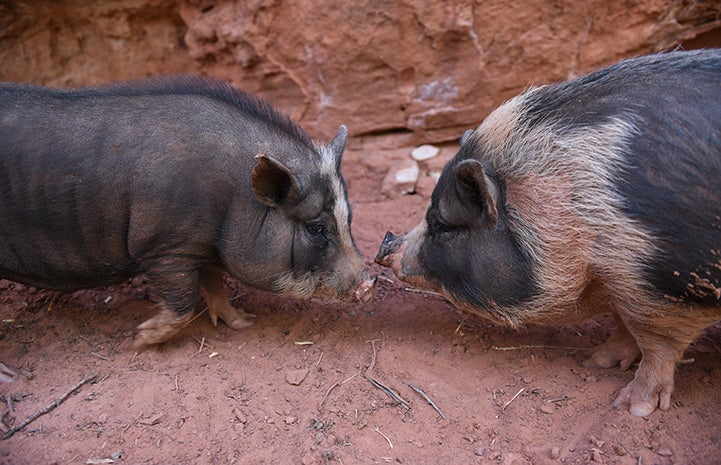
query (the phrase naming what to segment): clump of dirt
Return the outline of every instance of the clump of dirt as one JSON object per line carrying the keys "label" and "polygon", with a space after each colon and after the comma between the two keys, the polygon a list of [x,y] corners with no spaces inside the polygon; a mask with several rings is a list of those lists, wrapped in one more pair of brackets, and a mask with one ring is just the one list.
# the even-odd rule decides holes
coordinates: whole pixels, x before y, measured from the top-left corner
{"label": "clump of dirt", "polygon": [[[245,288],[226,280],[235,305],[258,315],[256,325],[241,331],[212,326],[203,314],[170,342],[136,355],[131,347],[136,326],[155,311],[142,277],[122,286],[62,295],[0,280],[0,361],[18,374],[14,382],[0,385],[0,410],[5,429],[39,411],[43,414],[0,444],[0,464],[64,463],[251,463],[255,464],[460,463],[542,464],[546,463],[701,464],[721,463],[721,375],[719,327],[710,328],[686,353],[687,362],[678,367],[672,409],[640,419],[610,406],[617,393],[633,376],[633,372],[583,368],[580,362],[613,331],[613,321],[605,317],[566,327],[507,329],[461,313],[437,295],[407,288],[375,265],[380,276],[376,301],[364,306],[293,300]],[[379,192],[389,154],[354,148],[345,155],[344,168],[355,208],[353,230],[359,247],[370,263],[386,230],[404,232],[422,217],[430,192],[387,198]],[[94,374],[95,378],[68,394],[80,381]],[[68,396],[54,408],[45,409],[63,396]]]}

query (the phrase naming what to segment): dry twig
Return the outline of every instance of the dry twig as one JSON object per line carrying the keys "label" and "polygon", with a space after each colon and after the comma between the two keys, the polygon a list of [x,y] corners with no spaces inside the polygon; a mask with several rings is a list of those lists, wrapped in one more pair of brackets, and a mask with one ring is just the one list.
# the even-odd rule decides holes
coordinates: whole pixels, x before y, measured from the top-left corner
{"label": "dry twig", "polygon": [[357,373],[352,376],[341,382],[337,382],[332,385],[327,391],[325,395],[321,401],[318,406],[318,408],[322,407],[323,403],[325,402],[329,395],[331,391],[337,387],[342,385],[358,376],[359,373]]}
{"label": "dry twig", "polygon": [[582,347],[564,346],[542,345],[520,345],[522,346],[500,347],[496,346],[492,346],[491,348],[498,351],[522,350],[525,349],[535,349],[539,348],[544,349],[554,349],[577,350],[590,350],[590,348]]}
{"label": "dry twig", "polygon": [[442,294],[438,292],[422,289],[418,289],[411,287],[406,287],[403,289],[407,292],[412,292],[422,294],[431,295],[440,297],[444,298],[446,297]]}
{"label": "dry twig", "polygon": [[58,406],[63,402],[74,392],[85,384],[97,379],[97,374],[93,374],[84,378],[79,382],[73,386],[65,393],[44,408],[31,415],[22,422],[9,430],[9,431],[2,436],[3,440],[8,439],[15,434],[15,433],[31,423],[41,416],[48,413]]}
{"label": "dry twig", "polygon": [[407,383],[409,387],[410,387],[422,397],[435,409],[442,419],[446,419],[445,415],[442,412],[423,390],[418,387],[417,387],[410,383]]}
{"label": "dry twig", "polygon": [[366,341],[366,343],[370,343],[372,345],[373,353],[372,361],[366,370],[366,372],[372,372],[374,368],[376,361],[376,351],[375,342],[379,339],[376,339],[372,340]]}
{"label": "dry twig", "polygon": [[379,389],[385,393],[393,400],[407,409],[411,408],[409,403],[398,395],[395,391],[369,376],[365,375],[365,378],[375,387]]}
{"label": "dry twig", "polygon": [[382,432],[380,430],[378,426],[375,426],[374,429],[377,433],[381,435],[387,441],[389,445],[389,448],[392,449],[393,447],[393,445],[389,438]]}
{"label": "dry twig", "polygon": [[513,397],[502,406],[501,411],[504,411],[510,404],[512,402],[525,390],[525,388],[521,388]]}

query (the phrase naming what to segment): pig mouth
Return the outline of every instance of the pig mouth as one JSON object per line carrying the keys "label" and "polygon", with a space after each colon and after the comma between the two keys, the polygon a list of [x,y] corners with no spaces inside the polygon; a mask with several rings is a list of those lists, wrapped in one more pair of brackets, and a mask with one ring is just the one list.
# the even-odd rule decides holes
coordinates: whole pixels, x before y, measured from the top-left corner
{"label": "pig mouth", "polygon": [[322,285],[317,288],[311,297],[316,297],[329,299],[333,301],[338,301],[346,303],[358,303],[365,304],[369,302],[375,297],[375,288],[377,280],[377,276],[370,277],[364,276],[360,283],[349,291],[344,292],[340,292],[331,285]]}
{"label": "pig mouth", "polygon": [[293,277],[292,273],[289,273],[280,278],[276,284],[276,289],[279,293],[303,299],[317,298],[334,302],[344,302],[348,303],[359,302],[363,304],[367,303],[373,299],[375,294],[375,287],[377,280],[377,276],[370,277],[366,272],[362,273],[360,281],[349,289],[339,289],[330,277],[309,272],[299,277]]}
{"label": "pig mouth", "polygon": [[377,276],[373,276],[372,278],[365,278],[353,293],[356,300],[364,304],[368,303],[374,298],[375,294],[375,288],[377,281]]}

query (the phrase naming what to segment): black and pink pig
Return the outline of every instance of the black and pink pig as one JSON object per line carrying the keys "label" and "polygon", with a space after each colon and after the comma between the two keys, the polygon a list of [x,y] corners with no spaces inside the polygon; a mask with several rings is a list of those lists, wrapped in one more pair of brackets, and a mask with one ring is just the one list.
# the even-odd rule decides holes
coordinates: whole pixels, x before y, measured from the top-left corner
{"label": "black and pink pig", "polygon": [[708,326],[721,318],[721,50],[657,54],[629,60],[569,81],[530,89],[497,108],[463,142],[458,153],[444,168],[422,222],[401,237],[388,233],[375,260],[393,269],[404,281],[438,290],[460,308],[510,326],[575,322],[601,312],[611,312],[617,324],[616,332],[588,358],[585,366],[629,368],[640,356],[640,364],[633,380],[621,390],[613,405],[628,407],[633,415],[643,416],[671,406],[675,366],[689,344]]}
{"label": "black and pink pig", "polygon": [[157,78],[92,88],[64,90],[10,83],[0,83],[0,277],[48,289],[71,290],[117,284],[144,272],[159,302],[160,312],[140,325],[135,342],[137,349],[168,340],[190,320],[202,293],[214,325],[219,318],[235,329],[252,324],[251,314],[232,307],[222,289],[222,275],[227,272],[249,286],[299,297],[321,296],[350,301],[367,301],[372,297],[374,284],[352,238],[346,186],[339,169],[348,131],[342,125],[330,145],[315,143],[299,126],[267,104],[220,81],[193,77]]}

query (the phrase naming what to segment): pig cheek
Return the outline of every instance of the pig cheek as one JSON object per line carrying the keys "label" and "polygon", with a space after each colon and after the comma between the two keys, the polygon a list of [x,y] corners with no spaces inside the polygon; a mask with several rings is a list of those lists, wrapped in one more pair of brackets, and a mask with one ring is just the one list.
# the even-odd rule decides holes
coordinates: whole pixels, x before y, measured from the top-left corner
{"label": "pig cheek", "polygon": [[233,235],[232,240],[228,240],[221,245],[221,260],[226,270],[236,278],[249,285],[265,290],[277,290],[277,278],[290,271],[291,266],[290,262],[292,234],[280,227],[276,227],[272,234],[265,234],[263,230],[253,241],[248,241]]}

